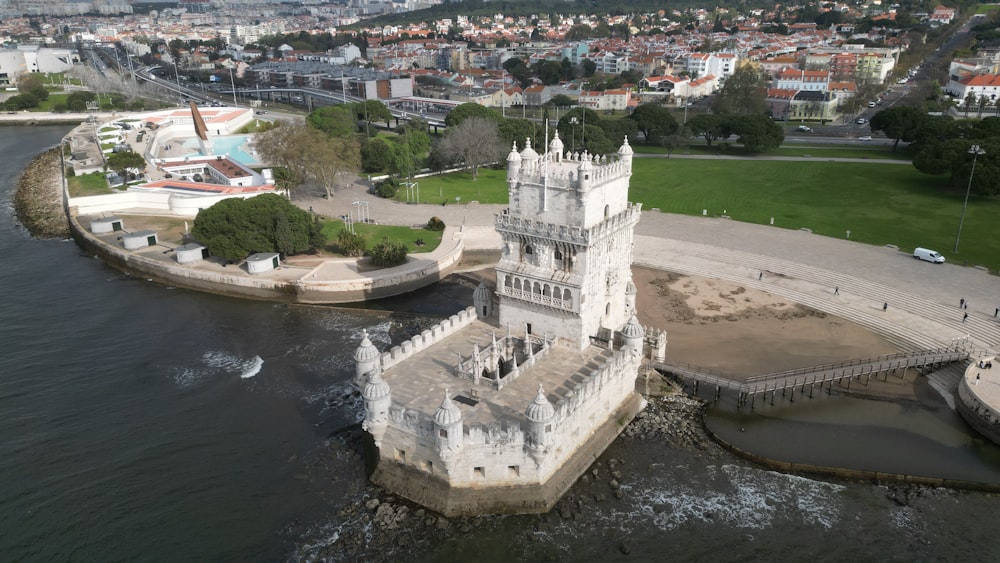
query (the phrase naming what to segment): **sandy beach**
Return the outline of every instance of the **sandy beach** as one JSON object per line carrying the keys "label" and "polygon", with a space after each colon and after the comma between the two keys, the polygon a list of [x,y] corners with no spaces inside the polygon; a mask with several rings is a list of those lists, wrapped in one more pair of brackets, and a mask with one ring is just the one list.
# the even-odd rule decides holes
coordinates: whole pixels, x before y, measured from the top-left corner
{"label": "sandy beach", "polygon": [[723,280],[683,276],[668,272],[633,267],[633,280],[637,288],[637,307],[641,325],[667,330],[667,354],[670,359],[716,369],[739,378],[857,358],[864,358],[897,352],[897,348],[878,335],[850,322],[788,301],[770,294]]}

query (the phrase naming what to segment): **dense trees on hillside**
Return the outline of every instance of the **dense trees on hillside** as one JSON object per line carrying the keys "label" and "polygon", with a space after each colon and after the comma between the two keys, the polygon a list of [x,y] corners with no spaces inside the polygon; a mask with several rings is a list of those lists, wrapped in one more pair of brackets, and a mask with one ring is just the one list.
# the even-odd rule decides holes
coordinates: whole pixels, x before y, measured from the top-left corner
{"label": "dense trees on hillside", "polygon": [[195,219],[192,235],[206,246],[211,254],[230,261],[241,260],[254,253],[263,252],[276,252],[286,255],[295,254],[321,248],[325,241],[320,225],[309,213],[294,206],[287,199],[275,194],[265,194],[246,199],[226,199],[200,211]]}

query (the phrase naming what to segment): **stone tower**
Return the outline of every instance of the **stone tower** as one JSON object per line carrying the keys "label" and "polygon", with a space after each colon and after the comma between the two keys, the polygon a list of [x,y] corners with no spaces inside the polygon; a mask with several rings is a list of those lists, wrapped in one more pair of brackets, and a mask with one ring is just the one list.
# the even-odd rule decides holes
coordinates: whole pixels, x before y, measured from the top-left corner
{"label": "stone tower", "polygon": [[626,138],[615,157],[596,157],[586,152],[562,154],[563,145],[557,133],[544,154],[539,155],[527,141],[520,153],[514,147],[508,157],[509,209],[496,217],[496,229],[502,237],[502,255],[496,267],[500,325],[522,327],[531,334],[562,338],[581,350],[590,345],[592,338],[606,339],[623,326],[634,311],[634,295],[630,295],[633,230],[640,217],[640,206],[627,201],[633,153]]}

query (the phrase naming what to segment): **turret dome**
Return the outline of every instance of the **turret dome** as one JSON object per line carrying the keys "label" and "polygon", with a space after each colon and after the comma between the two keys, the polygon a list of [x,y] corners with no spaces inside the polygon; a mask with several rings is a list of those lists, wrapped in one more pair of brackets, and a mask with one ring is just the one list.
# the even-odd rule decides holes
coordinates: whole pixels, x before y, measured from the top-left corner
{"label": "turret dome", "polygon": [[485,282],[481,281],[480,283],[474,291],[473,296],[474,302],[480,300],[480,299],[485,300],[492,299],[492,292]]}
{"label": "turret dome", "polygon": [[520,153],[521,160],[537,159],[539,155],[531,146],[531,142],[530,138],[526,139],[525,147]]}
{"label": "turret dome", "polygon": [[626,282],[625,293],[627,295],[637,295],[637,289],[631,278]]}
{"label": "turret dome", "polygon": [[514,142],[511,151],[508,155],[507,160],[509,162],[521,162],[521,157],[517,150],[516,146],[516,142]]}
{"label": "turret dome", "polygon": [[624,338],[635,339],[640,339],[645,336],[645,332],[643,328],[639,323],[636,316],[633,314],[621,330],[621,333]]}
{"label": "turret dome", "polygon": [[526,415],[529,421],[534,422],[546,422],[551,420],[555,415],[555,409],[545,396],[542,386],[540,384],[538,388],[538,393],[533,401],[526,409]]}
{"label": "turret dome", "polygon": [[380,353],[376,347],[372,343],[368,336],[366,329],[363,329],[362,334],[363,338],[360,344],[354,353],[354,360],[357,362],[369,362],[378,359]]}
{"label": "turret dome", "polygon": [[549,144],[549,151],[553,154],[561,156],[564,148],[564,144],[559,137],[558,130],[556,130],[552,139]]}
{"label": "turret dome", "polygon": [[462,421],[462,415],[460,410],[450,398],[450,393],[446,389],[444,399],[439,407],[435,412],[434,417],[435,424],[439,426],[449,426]]}
{"label": "turret dome", "polygon": [[628,137],[626,136],[623,143],[619,149],[618,152],[619,155],[624,156],[628,155],[629,156],[633,155],[633,151],[631,147],[628,142]]}
{"label": "turret dome", "polygon": [[366,401],[373,401],[387,397],[390,393],[390,387],[382,378],[380,371],[376,370],[372,374],[368,382],[365,386],[362,393],[363,397]]}

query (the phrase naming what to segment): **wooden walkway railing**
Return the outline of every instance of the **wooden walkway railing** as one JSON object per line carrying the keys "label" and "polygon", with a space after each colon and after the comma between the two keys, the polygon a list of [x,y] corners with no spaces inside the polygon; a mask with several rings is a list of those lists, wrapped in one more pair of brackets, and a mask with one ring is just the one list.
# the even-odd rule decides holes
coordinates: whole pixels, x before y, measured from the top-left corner
{"label": "wooden walkway railing", "polygon": [[848,390],[852,380],[864,378],[866,385],[871,376],[898,370],[931,366],[940,366],[967,359],[975,353],[975,349],[966,342],[959,341],[949,346],[936,349],[897,353],[865,359],[850,360],[743,378],[741,382],[737,377],[715,370],[681,362],[667,360],[650,364],[655,368],[685,382],[691,382],[696,394],[700,385],[714,386],[717,400],[722,390],[736,391],[738,395],[737,405],[741,406],[749,402],[754,405],[757,395],[771,393],[771,401],[779,390],[783,397],[787,390],[801,389],[802,394],[808,389],[810,397],[817,385],[821,391],[824,385],[845,384]]}

